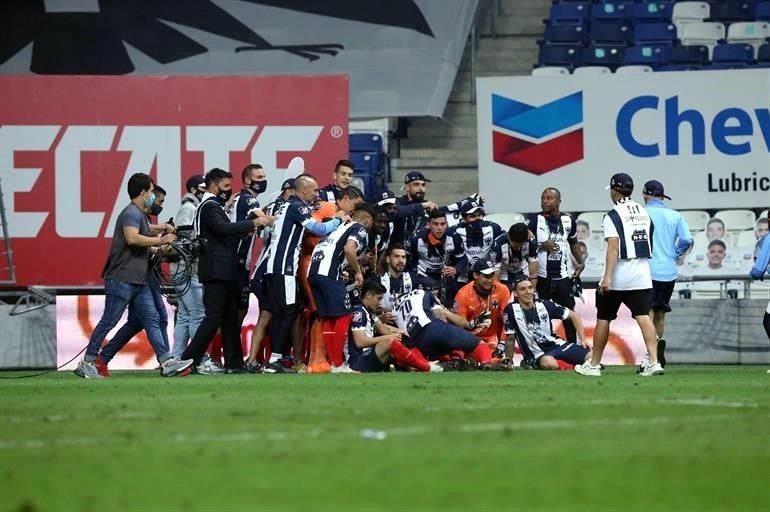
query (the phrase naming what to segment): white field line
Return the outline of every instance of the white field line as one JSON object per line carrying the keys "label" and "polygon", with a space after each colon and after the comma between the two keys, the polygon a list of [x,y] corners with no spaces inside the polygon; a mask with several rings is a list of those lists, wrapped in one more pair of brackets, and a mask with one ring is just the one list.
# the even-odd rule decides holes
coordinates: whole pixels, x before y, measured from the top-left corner
{"label": "white field line", "polygon": [[[11,451],[27,449],[44,449],[57,447],[87,447],[92,446],[150,444],[155,445],[159,443],[172,444],[245,443],[264,440],[273,441],[293,441],[305,439],[332,438],[340,438],[351,439],[367,437],[363,430],[352,430],[328,431],[320,429],[282,432],[274,431],[251,431],[212,433],[178,433],[165,436],[154,436],[126,439],[119,436],[106,438],[89,437],[9,440],[0,440],[0,451]],[[530,430],[571,430],[582,427],[603,427],[614,426],[641,427],[672,423],[712,422],[736,419],[734,415],[717,415],[671,416],[656,416],[621,418],[569,419],[522,421],[486,423],[446,424],[402,426],[370,431],[385,434],[377,439],[434,434],[473,434],[481,432],[508,432]]]}

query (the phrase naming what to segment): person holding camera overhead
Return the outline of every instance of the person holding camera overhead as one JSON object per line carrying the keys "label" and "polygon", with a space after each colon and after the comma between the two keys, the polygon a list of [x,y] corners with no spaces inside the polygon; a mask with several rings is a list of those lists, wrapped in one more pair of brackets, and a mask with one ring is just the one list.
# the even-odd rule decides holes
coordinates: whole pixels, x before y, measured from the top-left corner
{"label": "person holding camera overhead", "polygon": [[221,327],[226,373],[243,373],[243,355],[240,340],[240,326],[238,322],[238,311],[240,292],[237,283],[237,245],[241,236],[253,232],[257,227],[270,225],[273,219],[260,213],[257,217],[234,223],[230,222],[224,206],[232,194],[232,173],[215,167],[205,175],[206,191],[197,209],[194,221],[194,234],[204,242],[198,265],[198,277],[203,286],[203,300],[205,308],[205,316],[189,345],[181,356],[186,359],[193,359],[196,372],[216,331]]}

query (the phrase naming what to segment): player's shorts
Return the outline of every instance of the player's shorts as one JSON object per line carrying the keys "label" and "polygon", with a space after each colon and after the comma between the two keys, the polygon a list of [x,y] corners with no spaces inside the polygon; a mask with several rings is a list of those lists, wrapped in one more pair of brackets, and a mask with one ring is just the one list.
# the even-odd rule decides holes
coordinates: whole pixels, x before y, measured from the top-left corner
{"label": "player's shorts", "polygon": [[348,363],[351,368],[357,371],[365,373],[376,372],[383,372],[387,367],[378,357],[375,350],[373,349],[366,354],[355,358],[349,359]]}
{"label": "player's shorts", "polygon": [[276,274],[265,274],[262,280],[262,296],[260,299],[260,305],[261,309],[277,314],[289,307],[296,305],[297,288],[295,276]]}
{"label": "player's shorts", "polygon": [[597,319],[610,321],[615,319],[621,304],[625,304],[631,312],[632,316],[648,315],[650,310],[650,289],[640,289],[638,290],[611,290],[596,294]]}
{"label": "player's shorts", "polygon": [[545,356],[550,356],[558,360],[574,365],[584,363],[590,350],[577,343],[566,343],[548,351],[534,361],[526,361],[534,368],[539,370],[539,363],[541,358]]}
{"label": "player's shorts", "polygon": [[316,304],[319,317],[326,318],[338,318],[350,314],[350,303],[347,291],[343,282],[326,276],[312,275],[308,279],[313,297]]}
{"label": "player's shorts", "polygon": [[421,329],[412,339],[413,343],[425,356],[428,360],[434,360],[458,350],[468,354],[474,351],[481,341],[480,339],[473,334],[461,328],[439,321],[435,320]]}
{"label": "player's shorts", "polygon": [[248,310],[251,291],[249,280],[249,272],[244,268],[239,267],[236,276],[236,287],[240,290],[239,305],[239,310]]}
{"label": "player's shorts", "polygon": [[675,280],[669,281],[660,281],[652,280],[652,290],[650,296],[650,308],[654,311],[658,311],[671,312],[670,299],[673,293],[676,282]]}

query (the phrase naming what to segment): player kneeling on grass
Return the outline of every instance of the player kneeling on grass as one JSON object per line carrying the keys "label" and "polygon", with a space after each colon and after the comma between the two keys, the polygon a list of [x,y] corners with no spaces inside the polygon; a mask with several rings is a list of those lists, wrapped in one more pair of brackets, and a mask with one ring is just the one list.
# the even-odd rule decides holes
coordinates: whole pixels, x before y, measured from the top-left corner
{"label": "player kneeling on grass", "polygon": [[[505,329],[507,337],[505,351],[507,358],[512,358],[514,342],[518,342],[526,363],[535,369],[548,370],[569,369],[590,359],[591,355],[591,343],[586,340],[584,329],[580,316],[574,311],[547,300],[543,301],[535,298],[535,288],[527,276],[519,276],[514,283],[514,293],[519,303],[509,302],[504,314]],[[553,333],[551,319],[571,320],[576,329],[581,344],[567,342]]]}
{"label": "player kneeling on grass", "polygon": [[487,345],[475,335],[465,329],[474,329],[478,326],[475,321],[469,321],[457,314],[448,310],[441,305],[435,295],[419,288],[399,297],[394,304],[397,326],[406,333],[410,340],[410,346],[416,346],[430,361],[460,353],[471,358],[479,364],[479,368],[485,370],[493,369],[491,362],[491,351]]}
{"label": "player kneeling on grass", "polygon": [[361,372],[377,372],[385,370],[391,358],[402,367],[411,367],[424,372],[440,372],[444,369],[437,365],[432,365],[417,348],[409,349],[402,344],[401,339],[403,331],[385,324],[374,315],[386,291],[385,287],[375,279],[365,281],[361,291],[361,304],[354,306],[348,342],[348,364],[351,369]]}

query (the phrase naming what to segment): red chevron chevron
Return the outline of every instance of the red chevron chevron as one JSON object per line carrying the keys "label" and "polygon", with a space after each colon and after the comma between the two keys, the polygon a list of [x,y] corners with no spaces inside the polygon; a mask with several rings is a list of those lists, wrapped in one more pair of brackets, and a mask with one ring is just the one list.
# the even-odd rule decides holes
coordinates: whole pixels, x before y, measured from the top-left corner
{"label": "red chevron chevron", "polygon": [[543,143],[536,144],[493,130],[493,161],[534,174],[541,175],[577,161],[582,160],[584,156],[583,147],[583,130],[581,128]]}

